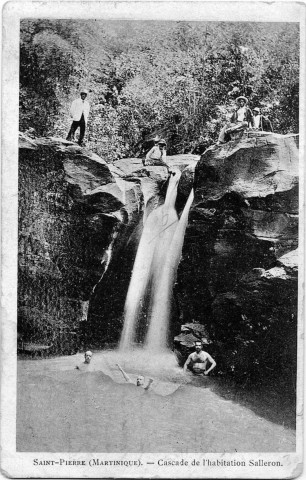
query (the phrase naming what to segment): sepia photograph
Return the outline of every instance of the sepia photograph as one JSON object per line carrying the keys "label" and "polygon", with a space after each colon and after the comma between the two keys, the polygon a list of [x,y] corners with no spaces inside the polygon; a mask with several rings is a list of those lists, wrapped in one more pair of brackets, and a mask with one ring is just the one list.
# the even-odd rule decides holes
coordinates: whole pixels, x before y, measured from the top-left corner
{"label": "sepia photograph", "polygon": [[[8,267],[4,261],[4,349],[10,347],[3,378],[11,371],[14,425],[8,444],[6,434],[9,415],[4,415],[2,470],[10,477],[79,478],[91,477],[110,478],[285,478],[297,476],[302,470],[302,326],[304,254],[303,221],[304,186],[299,145],[305,149],[302,131],[305,126],[300,80],[305,69],[303,48],[306,5],[279,3],[264,8],[288,12],[288,17],[249,19],[231,2],[237,18],[204,14],[207,3],[222,11],[221,2],[199,2],[199,16],[169,15],[174,7],[166,2],[138,2],[157,15],[138,15],[136,4],[124,1],[131,14],[92,14],[93,2],[82,2],[83,14],[77,12],[77,2],[66,2],[65,10],[48,15],[38,9],[19,12],[16,89],[17,131],[3,137],[4,150],[2,207],[4,235],[2,259],[13,258]],[[187,2],[174,2],[175,12],[188,7]],[[16,217],[7,221],[9,209],[16,205]],[[6,389],[2,388],[2,412],[6,411]],[[15,156],[9,156],[9,138],[13,140]],[[262,3],[244,2],[258,10]],[[2,85],[10,92],[8,75]]]}

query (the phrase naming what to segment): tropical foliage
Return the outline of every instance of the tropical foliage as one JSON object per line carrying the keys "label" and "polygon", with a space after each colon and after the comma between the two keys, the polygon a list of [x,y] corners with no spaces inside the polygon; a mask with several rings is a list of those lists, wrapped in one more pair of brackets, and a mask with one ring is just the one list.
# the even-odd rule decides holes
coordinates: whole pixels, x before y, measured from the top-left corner
{"label": "tropical foliage", "polygon": [[90,147],[109,161],[119,157],[141,154],[144,143],[152,134],[159,133],[167,138],[169,152],[174,153],[199,151],[215,141],[222,123],[233,108],[235,97],[246,94],[252,107],[260,106],[269,117],[278,133],[298,132],[299,96],[299,29],[297,24],[232,23],[228,22],[164,22],[41,20],[22,20],[21,25],[20,62],[20,130],[34,129],[34,135],[66,135],[70,124],[69,107],[72,100],[77,97],[80,86],[86,86],[90,92],[91,113],[88,125],[87,138]]}

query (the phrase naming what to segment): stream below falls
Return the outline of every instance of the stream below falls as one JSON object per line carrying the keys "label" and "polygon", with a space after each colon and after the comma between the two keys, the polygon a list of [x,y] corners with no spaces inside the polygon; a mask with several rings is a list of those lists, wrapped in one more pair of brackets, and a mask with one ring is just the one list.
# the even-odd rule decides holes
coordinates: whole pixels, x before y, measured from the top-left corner
{"label": "stream below falls", "polygon": [[[196,377],[191,374],[185,374],[177,365],[175,355],[169,351],[156,355],[142,349],[135,349],[130,352],[110,351],[94,352],[92,363],[84,368],[82,354],[71,356],[37,360],[19,360],[17,365],[18,371],[17,416],[17,451],[40,452],[169,452],[289,452],[295,450],[295,431],[267,420],[246,407],[214,392],[214,377]],[[138,374],[153,378],[153,385],[148,391],[126,382],[116,366],[118,362],[134,382]],[[80,370],[75,369],[75,365],[82,365]]]}

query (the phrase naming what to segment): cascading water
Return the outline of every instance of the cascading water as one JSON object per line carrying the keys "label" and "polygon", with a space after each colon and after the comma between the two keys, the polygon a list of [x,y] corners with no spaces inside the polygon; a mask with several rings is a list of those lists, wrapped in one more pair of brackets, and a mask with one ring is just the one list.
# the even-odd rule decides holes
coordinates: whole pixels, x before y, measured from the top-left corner
{"label": "cascading water", "polygon": [[125,305],[125,320],[120,345],[120,350],[128,351],[134,345],[140,312],[146,295],[150,292],[150,298],[147,317],[148,325],[148,331],[144,342],[146,349],[156,352],[166,351],[168,326],[171,304],[172,288],[180,258],[188,219],[189,210],[193,200],[193,189],[191,193],[179,220],[175,207],[175,203],[177,195],[177,188],[181,174],[178,170],[170,179],[164,204],[151,212],[145,221],[143,231],[138,248],[128,292]]}
{"label": "cascading water", "polygon": [[157,352],[167,348],[167,336],[168,326],[171,308],[171,304],[172,290],[181,256],[186,228],[187,227],[189,211],[194,197],[193,189],[192,189],[181,216],[173,233],[170,245],[165,242],[162,247],[165,251],[164,262],[154,286],[152,301],[152,310],[151,310],[149,327],[146,339],[146,349]]}

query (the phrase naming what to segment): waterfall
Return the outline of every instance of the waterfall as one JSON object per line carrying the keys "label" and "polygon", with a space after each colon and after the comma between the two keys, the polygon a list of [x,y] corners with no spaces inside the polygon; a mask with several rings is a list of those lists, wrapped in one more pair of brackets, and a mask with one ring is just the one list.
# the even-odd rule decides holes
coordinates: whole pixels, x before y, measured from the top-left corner
{"label": "waterfall", "polygon": [[152,301],[152,310],[151,310],[149,327],[146,339],[146,349],[156,352],[167,349],[167,338],[168,326],[171,309],[171,304],[172,290],[181,256],[186,228],[187,227],[189,211],[194,197],[193,189],[192,189],[181,216],[174,231],[170,242],[163,244],[162,249],[165,250],[164,262],[158,277],[156,277],[156,282],[154,286]]}
{"label": "waterfall", "polygon": [[176,171],[174,175],[171,175],[164,204],[152,211],[147,217],[145,221],[135,260],[125,305],[124,325],[120,343],[120,350],[130,350],[136,339],[136,333],[139,321],[139,317],[147,295],[150,295],[148,308],[144,320],[148,329],[145,341],[145,346],[148,350],[156,352],[164,351],[167,346],[167,335],[171,304],[172,289],[181,255],[185,232],[188,220],[188,215],[193,199],[193,189],[191,192],[179,220],[175,207],[178,183],[181,175],[180,171]]}

